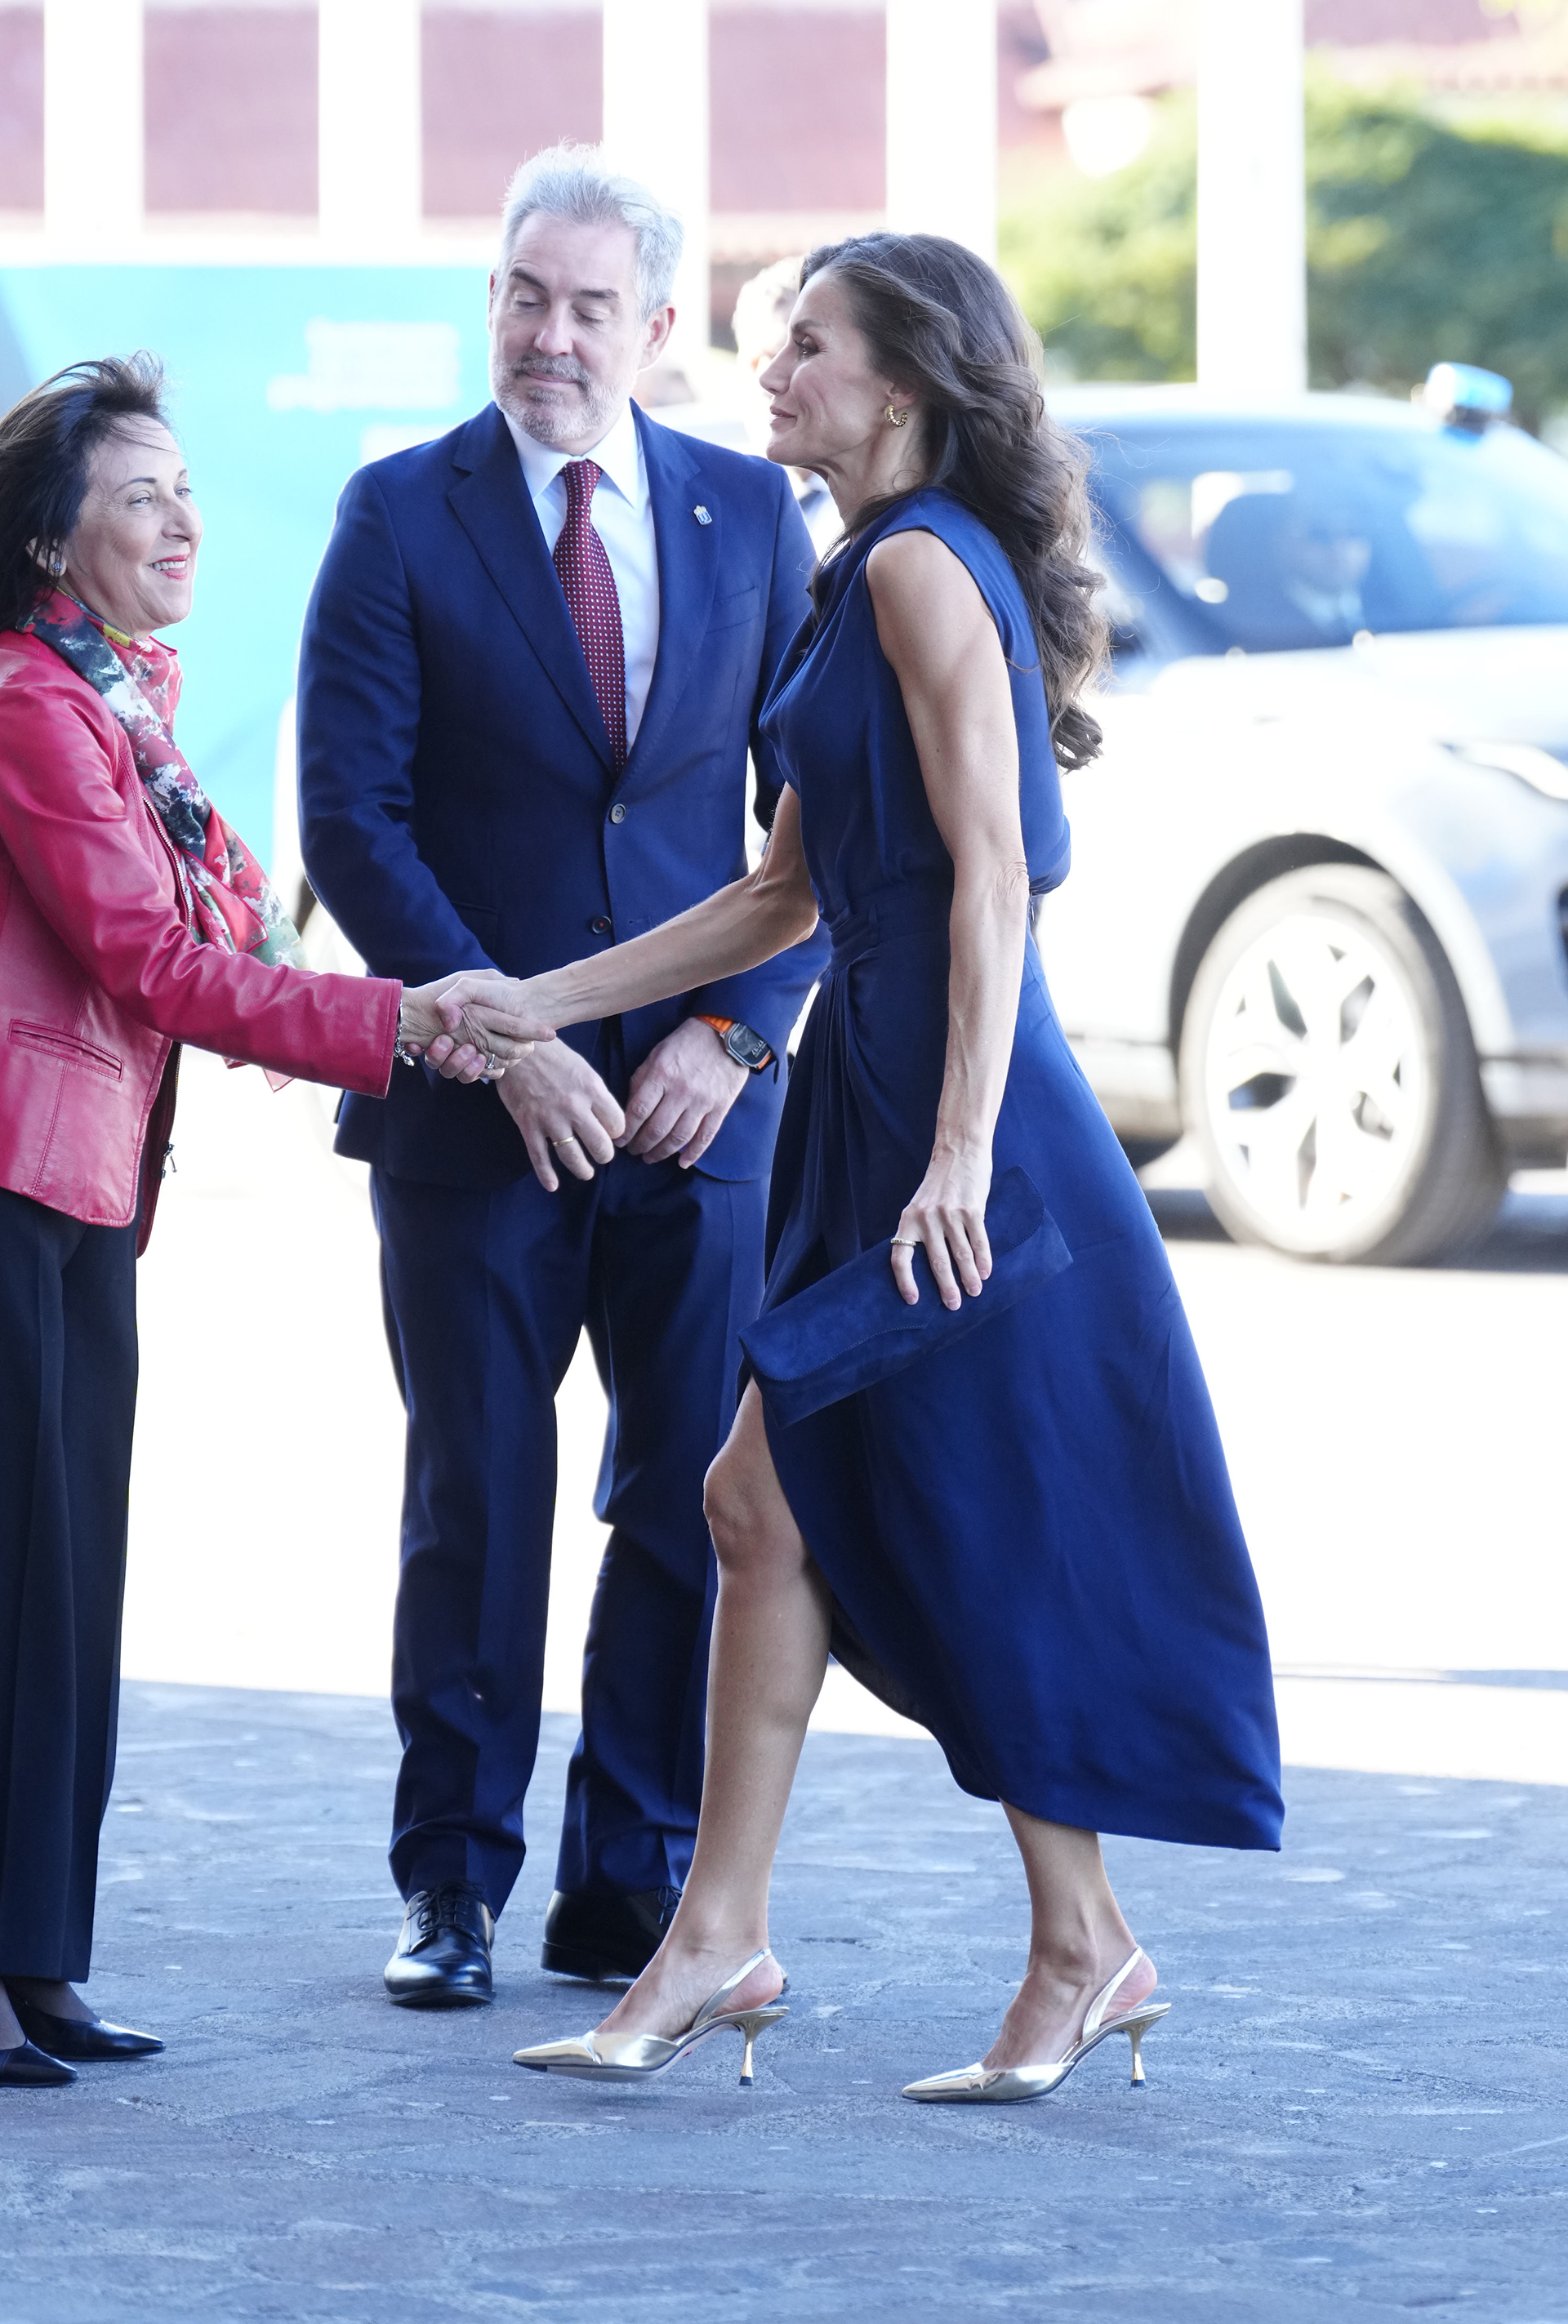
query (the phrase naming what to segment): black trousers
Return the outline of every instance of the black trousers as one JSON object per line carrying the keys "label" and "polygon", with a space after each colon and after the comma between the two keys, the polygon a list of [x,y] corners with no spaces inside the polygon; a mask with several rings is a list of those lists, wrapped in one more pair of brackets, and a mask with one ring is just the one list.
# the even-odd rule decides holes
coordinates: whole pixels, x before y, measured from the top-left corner
{"label": "black trousers", "polygon": [[137,1376],[135,1229],[95,1227],[0,1188],[0,1975],[81,1982],[89,1973],[99,1833],[114,1770],[129,1480]]}

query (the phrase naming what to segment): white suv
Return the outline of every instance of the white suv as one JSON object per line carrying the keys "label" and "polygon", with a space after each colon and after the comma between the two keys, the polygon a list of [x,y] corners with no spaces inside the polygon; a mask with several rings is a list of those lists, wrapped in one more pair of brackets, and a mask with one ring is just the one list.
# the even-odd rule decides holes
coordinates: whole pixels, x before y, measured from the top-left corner
{"label": "white suv", "polygon": [[1428,1258],[1464,1241],[1489,1220],[1511,1163],[1562,1164],[1568,1143],[1568,464],[1514,427],[1467,411],[1338,395],[1225,404],[1190,388],[1059,388],[1051,409],[1090,442],[1117,635],[1102,759],[1065,782],[1074,841],[1074,874],[1043,908],[1038,933],[1057,1010],[1097,1095],[1136,1159],[1149,1158],[1187,1130],[1202,1143],[1214,1209],[1235,1233],[1304,1257],[1388,1260]]}

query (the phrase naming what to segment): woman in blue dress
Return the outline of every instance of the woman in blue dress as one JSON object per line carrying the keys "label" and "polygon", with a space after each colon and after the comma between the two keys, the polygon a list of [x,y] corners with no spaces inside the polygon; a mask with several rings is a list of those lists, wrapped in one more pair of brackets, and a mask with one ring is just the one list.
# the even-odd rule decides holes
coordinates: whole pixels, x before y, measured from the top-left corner
{"label": "woman in blue dress", "polygon": [[[1111,2032],[1139,2040],[1166,2006],[1103,1871],[1100,1831],[1237,1848],[1277,1848],[1283,1809],[1264,1623],[1206,1390],[1162,1245],[1133,1176],[1057,1025],[1029,928],[1030,899],[1065,877],[1069,848],[1056,770],[1093,757],[1100,732],[1080,699],[1102,654],[1082,458],[1044,413],[1028,330],[998,276],[961,246],[934,237],[871,235],[809,258],[788,345],[763,378],[774,411],[770,456],[826,476],[847,530],[816,577],[816,607],[763,715],[791,773],[760,870],[660,929],[521,987],[454,989],[498,1043],[682,991],[772,954],[826,919],[835,948],[795,1068],[773,1171],[765,1315],[881,1242],[903,1300],[933,1299],[980,1307],[966,1335],[786,1425],[751,1381],[706,1494],[720,1574],[710,1676],[708,1763],[696,1857],[679,1908],[657,1958],[594,2034],[518,2052],[521,2064],[619,2080],[659,2070],[719,2025],[752,2036],[778,2015],[784,1975],[767,1946],[768,1879],[802,1740],[830,1649],[885,1698],[929,1727],[964,1790],[1001,1802],[1021,1853],[1033,1915],[1027,1973],[984,2059],[909,2087],[909,2098],[986,2103],[1042,2095]],[[993,1180],[1019,1167],[1037,1187],[1071,1263],[988,1319],[986,1205]]]}

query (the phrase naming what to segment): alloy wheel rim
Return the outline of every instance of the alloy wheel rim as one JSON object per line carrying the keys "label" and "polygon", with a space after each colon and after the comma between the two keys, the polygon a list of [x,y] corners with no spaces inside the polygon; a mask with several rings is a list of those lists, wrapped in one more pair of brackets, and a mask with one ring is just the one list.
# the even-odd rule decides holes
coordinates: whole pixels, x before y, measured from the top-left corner
{"label": "alloy wheel rim", "polygon": [[1395,1210],[1424,1145],[1432,1086],[1422,1026],[1407,978],[1395,957],[1360,923],[1321,910],[1291,912],[1251,941],[1226,974],[1210,1022],[1204,1057],[1204,1098],[1211,1139],[1230,1187],[1271,1240],[1296,1250],[1325,1252],[1370,1237]]}

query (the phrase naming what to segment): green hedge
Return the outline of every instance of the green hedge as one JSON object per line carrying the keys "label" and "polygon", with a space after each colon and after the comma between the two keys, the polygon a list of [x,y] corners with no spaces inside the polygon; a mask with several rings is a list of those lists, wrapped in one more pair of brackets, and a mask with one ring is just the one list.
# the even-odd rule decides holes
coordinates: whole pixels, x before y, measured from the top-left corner
{"label": "green hedge", "polygon": [[[1402,392],[1440,359],[1471,361],[1506,373],[1515,383],[1517,415],[1529,426],[1568,405],[1568,140],[1510,126],[1454,126],[1401,93],[1370,97],[1313,75],[1306,106],[1309,364],[1314,386],[1361,383]],[[1194,369],[1195,136],[1192,97],[1171,97],[1158,106],[1155,132],[1142,157],[1112,178],[1093,182],[1065,171],[1002,218],[1001,263],[1054,359],[1075,377],[1190,379]]]}

